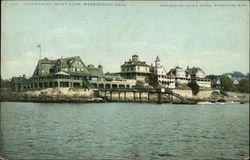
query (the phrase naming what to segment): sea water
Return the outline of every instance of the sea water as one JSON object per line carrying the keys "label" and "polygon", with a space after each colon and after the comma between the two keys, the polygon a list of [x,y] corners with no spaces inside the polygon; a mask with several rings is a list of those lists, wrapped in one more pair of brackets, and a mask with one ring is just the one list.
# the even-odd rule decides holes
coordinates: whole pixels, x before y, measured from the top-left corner
{"label": "sea water", "polygon": [[135,103],[90,103],[86,104],[80,103],[31,103],[1,102],[1,131],[0,144],[2,157],[9,159],[174,159],[178,160],[209,159],[241,159],[249,156],[249,104],[235,104],[189,105],[157,104]]}

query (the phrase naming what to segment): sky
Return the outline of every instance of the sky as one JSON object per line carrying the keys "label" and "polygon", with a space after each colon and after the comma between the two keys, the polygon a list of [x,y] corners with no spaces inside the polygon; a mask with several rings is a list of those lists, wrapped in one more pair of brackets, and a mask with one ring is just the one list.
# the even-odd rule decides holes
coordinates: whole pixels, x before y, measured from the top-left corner
{"label": "sky", "polygon": [[13,1],[5,2],[3,1],[1,5],[1,75],[4,80],[15,76],[24,75],[31,76],[39,59],[39,49],[36,45],[41,44],[42,48],[42,58],[57,59],[61,57],[80,56],[85,64],[103,65],[105,72],[119,72],[121,64],[130,59],[132,55],[137,54],[140,60],[144,61],[148,64],[154,63],[156,56],[159,56],[162,64],[167,71],[176,66],[187,67],[199,67],[204,70],[206,74],[220,74],[228,72],[237,71],[244,73],[249,73],[249,1],[233,1],[221,2],[211,1],[207,2],[197,1],[176,2],[166,1],[138,1],[133,2],[123,1],[117,2],[113,1],[93,2],[89,3],[86,1],[50,1],[46,2],[32,1],[21,1],[17,2]]}

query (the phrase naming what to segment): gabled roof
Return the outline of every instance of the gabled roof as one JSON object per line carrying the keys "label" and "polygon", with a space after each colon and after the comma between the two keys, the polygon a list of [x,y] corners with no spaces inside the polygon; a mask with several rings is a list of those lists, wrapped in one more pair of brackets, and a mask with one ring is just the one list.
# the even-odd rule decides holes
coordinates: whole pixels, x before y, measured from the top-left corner
{"label": "gabled roof", "polygon": [[57,60],[49,60],[46,56],[45,58],[38,61],[42,63],[40,64],[50,64],[54,65],[55,64]]}
{"label": "gabled roof", "polygon": [[91,75],[92,76],[101,77],[105,77],[105,76],[102,70],[98,68],[91,68],[89,67],[87,68]]}
{"label": "gabled roof", "polygon": [[168,73],[168,75],[174,74],[175,76],[177,69],[180,71],[184,72],[184,71],[181,67],[177,66],[176,67],[171,69]]}
{"label": "gabled roof", "polygon": [[73,57],[61,58],[56,60],[58,64],[59,63],[61,65],[63,66],[61,67],[69,67],[72,63],[73,62],[78,58],[81,58],[79,56],[75,56]]}
{"label": "gabled roof", "polygon": [[187,68],[185,71],[190,74],[193,73],[195,74],[199,71],[205,74],[205,73],[201,68],[197,67],[193,67],[191,68]]}

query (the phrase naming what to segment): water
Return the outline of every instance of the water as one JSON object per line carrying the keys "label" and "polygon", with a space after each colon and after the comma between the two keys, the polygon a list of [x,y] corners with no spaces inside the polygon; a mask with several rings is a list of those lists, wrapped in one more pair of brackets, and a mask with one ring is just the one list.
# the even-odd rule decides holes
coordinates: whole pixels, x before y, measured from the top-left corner
{"label": "water", "polygon": [[241,159],[249,156],[249,104],[217,105],[183,105],[161,104],[115,103],[83,104],[50,104],[28,103],[17,103],[5,102],[1,104],[1,146],[2,156],[8,159],[116,159],[183,159],[187,160],[200,159]]}

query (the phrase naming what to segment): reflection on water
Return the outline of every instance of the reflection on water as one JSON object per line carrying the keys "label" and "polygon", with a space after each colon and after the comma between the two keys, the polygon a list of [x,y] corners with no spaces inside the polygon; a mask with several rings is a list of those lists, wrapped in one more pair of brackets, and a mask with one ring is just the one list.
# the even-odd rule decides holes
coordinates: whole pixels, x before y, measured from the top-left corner
{"label": "reflection on water", "polygon": [[71,104],[50,104],[28,103],[15,103],[5,102],[1,104],[1,143],[3,156],[9,159],[106,159],[179,159],[241,159],[249,156],[249,138],[248,134],[249,130],[249,111],[248,104],[218,105],[195,105],[149,104],[127,103]]}

